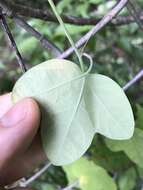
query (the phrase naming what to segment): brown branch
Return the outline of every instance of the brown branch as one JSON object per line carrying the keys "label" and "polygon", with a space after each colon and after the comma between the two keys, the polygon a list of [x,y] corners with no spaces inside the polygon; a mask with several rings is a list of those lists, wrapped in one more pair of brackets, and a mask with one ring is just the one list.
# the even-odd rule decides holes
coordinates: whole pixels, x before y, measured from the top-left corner
{"label": "brown branch", "polygon": [[[28,7],[26,6],[13,3],[11,0],[0,0],[0,6],[4,9],[6,14],[10,16],[12,15],[12,13],[16,14],[20,16],[29,17],[35,18],[47,21],[57,22],[57,20],[55,16],[48,10],[44,10]],[[100,19],[101,18],[83,18],[71,16],[65,15],[62,14],[61,16],[64,22],[66,23],[78,25],[94,25],[98,23]],[[131,16],[118,16],[117,18],[112,20],[110,24],[111,26],[114,25],[119,25],[128,24],[134,22],[134,18]],[[143,21],[143,13],[140,13],[139,17],[141,21],[142,19]]]}

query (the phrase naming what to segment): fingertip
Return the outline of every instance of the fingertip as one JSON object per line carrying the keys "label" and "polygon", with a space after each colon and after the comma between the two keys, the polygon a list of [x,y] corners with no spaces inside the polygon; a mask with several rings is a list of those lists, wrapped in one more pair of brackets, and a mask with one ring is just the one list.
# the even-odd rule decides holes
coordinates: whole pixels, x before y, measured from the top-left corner
{"label": "fingertip", "polygon": [[38,130],[40,122],[40,110],[37,102],[31,98],[25,98],[14,105],[0,120],[0,136],[1,156],[1,160],[2,158],[5,162],[10,159],[8,158],[16,157],[25,151],[31,144]]}

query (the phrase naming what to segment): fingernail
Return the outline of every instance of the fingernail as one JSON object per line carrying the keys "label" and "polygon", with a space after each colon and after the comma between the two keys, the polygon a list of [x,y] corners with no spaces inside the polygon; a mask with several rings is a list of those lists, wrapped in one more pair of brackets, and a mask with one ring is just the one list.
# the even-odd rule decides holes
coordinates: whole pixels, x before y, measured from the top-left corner
{"label": "fingernail", "polygon": [[28,111],[28,106],[27,101],[28,103],[27,99],[25,99],[21,101],[20,102],[15,104],[1,119],[0,122],[3,127],[13,127],[15,126],[24,120]]}

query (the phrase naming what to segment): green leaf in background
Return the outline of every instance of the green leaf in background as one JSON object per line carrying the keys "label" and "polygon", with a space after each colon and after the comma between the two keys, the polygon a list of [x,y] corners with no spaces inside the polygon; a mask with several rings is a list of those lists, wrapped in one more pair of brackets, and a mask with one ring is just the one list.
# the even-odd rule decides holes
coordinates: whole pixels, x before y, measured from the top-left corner
{"label": "green leaf in background", "polygon": [[118,141],[108,140],[110,139],[105,139],[106,144],[108,147],[109,148],[113,151],[117,152],[118,151],[124,151],[131,160],[138,165],[143,168],[143,131],[140,129],[136,128],[134,134],[134,135],[130,140]]}
{"label": "green leaf in background", "polygon": [[115,190],[117,189],[114,181],[108,174],[106,171],[106,170],[83,157],[82,158],[70,165],[64,166],[63,168],[66,173],[70,184],[71,184],[77,181],[79,183],[79,187],[83,190],[105,190],[109,189],[111,190]]}
{"label": "green leaf in background", "polygon": [[118,182],[119,188],[119,190],[130,190],[134,189],[134,188],[136,184],[136,179],[137,175],[136,177],[136,172],[134,168],[131,168],[129,169],[123,173],[122,174],[119,178]]}
{"label": "green leaf in background", "polygon": [[25,97],[32,97],[40,103],[42,112],[42,120],[41,124],[42,128],[42,139],[45,151],[47,153],[48,157],[53,164],[57,165],[61,165],[70,163],[81,157],[85,152],[91,144],[94,134],[94,130],[86,109],[85,110],[85,105],[84,100],[82,97],[82,91],[84,78],[77,80],[71,80],[74,78],[81,75],[81,71],[79,69],[74,63],[64,60],[55,59],[46,62],[34,67],[19,79],[14,88],[12,93],[12,97],[15,102]]}
{"label": "green leaf in background", "polygon": [[114,139],[126,139],[130,138],[133,134],[134,128],[134,119],[131,107],[129,102],[124,92],[120,86],[115,82],[111,79],[103,75],[95,74],[91,75],[89,75],[87,80],[86,81],[86,85],[87,85],[85,89],[84,96],[86,105],[86,109],[87,109],[96,132],[101,134],[109,138]]}

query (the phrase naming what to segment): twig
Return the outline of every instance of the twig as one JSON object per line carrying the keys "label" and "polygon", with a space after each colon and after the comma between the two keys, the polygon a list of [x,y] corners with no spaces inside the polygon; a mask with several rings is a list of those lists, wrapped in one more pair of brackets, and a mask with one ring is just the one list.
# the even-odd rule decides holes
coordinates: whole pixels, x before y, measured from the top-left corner
{"label": "twig", "polygon": [[16,24],[20,26],[33,36],[38,40],[39,40],[44,48],[50,49],[53,53],[54,56],[57,56],[61,54],[61,52],[59,48],[54,45],[48,40],[47,39],[47,38],[31,26],[22,18],[18,16],[13,16],[13,20],[14,20]]}
{"label": "twig", "polygon": [[47,171],[47,170],[52,164],[51,163],[47,163],[44,167],[31,177],[27,180],[24,182],[22,182],[18,185],[21,187],[27,187],[28,186],[38,178],[46,171]]}
{"label": "twig", "polygon": [[[47,170],[52,164],[48,162],[46,165],[35,174],[33,176],[26,180],[27,179],[23,178],[19,180],[13,184],[6,186],[5,185],[5,189],[10,189],[20,187],[24,188],[27,187],[37,179],[45,172],[47,171]],[[79,185],[79,181],[75,181],[74,183],[68,186],[63,189],[60,190],[72,190],[73,188],[78,186]]]}
{"label": "twig", "polygon": [[127,3],[127,8],[129,12],[133,17],[141,30],[143,31],[143,23],[140,19],[140,16],[138,12],[134,6],[131,0],[129,0],[128,5]]}
{"label": "twig", "polygon": [[124,91],[126,91],[133,85],[140,80],[143,76],[143,68],[135,77],[126,84],[123,88]]}
{"label": "twig", "polygon": [[4,30],[8,37],[12,47],[16,54],[16,57],[21,69],[23,73],[25,73],[27,69],[26,68],[25,64],[21,55],[17,47],[16,43],[10,30],[4,15],[3,16],[2,10],[0,7],[1,24],[2,24],[3,31]]}
{"label": "twig", "polygon": [[[100,21],[86,34],[75,44],[76,48],[79,48],[87,42],[85,41],[87,41],[93,36],[106,25],[122,10],[125,6],[127,4],[128,0],[120,0],[120,2],[110,11],[109,12],[109,13],[102,18],[101,21]],[[60,58],[65,58],[69,56],[69,55],[73,53],[74,49],[72,47],[68,49],[63,53],[58,57]]]}
{"label": "twig", "polygon": [[[10,16],[11,16],[12,13],[26,17],[38,18],[39,19],[47,21],[57,22],[57,20],[56,18],[50,11],[41,9],[31,8],[27,6],[21,5],[14,3],[10,0],[11,1],[0,0],[0,6],[4,9],[6,14]],[[82,18],[69,15],[64,15],[62,14],[61,16],[63,21],[66,23],[77,25],[94,25],[98,23],[101,19],[99,18]],[[134,22],[134,18],[131,16],[118,16],[117,18],[112,20],[110,24],[110,26],[115,25],[119,25],[128,24]],[[143,12],[141,12],[139,17],[141,21],[142,19],[143,21]]]}

